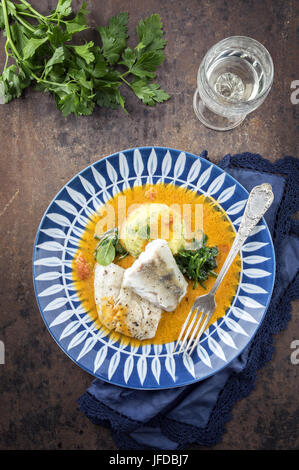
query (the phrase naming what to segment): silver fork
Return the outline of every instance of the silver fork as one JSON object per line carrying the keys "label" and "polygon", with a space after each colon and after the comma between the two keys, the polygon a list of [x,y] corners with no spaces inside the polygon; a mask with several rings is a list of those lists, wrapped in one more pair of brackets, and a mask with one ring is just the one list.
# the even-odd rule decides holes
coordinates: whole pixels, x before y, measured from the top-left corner
{"label": "silver fork", "polygon": [[[208,294],[198,297],[195,301],[184,323],[177,341],[174,348],[173,353],[176,351],[178,345],[181,341],[179,353],[183,351],[190,356],[197,345],[207,325],[211,318],[216,306],[215,301],[215,295],[219,287],[229,268],[243,244],[272,203],[274,198],[271,185],[265,183],[254,187],[250,193],[242,219],[237,233],[231,248],[220,271],[212,288]],[[187,340],[192,330],[191,337]],[[191,324],[188,323],[192,317]]]}

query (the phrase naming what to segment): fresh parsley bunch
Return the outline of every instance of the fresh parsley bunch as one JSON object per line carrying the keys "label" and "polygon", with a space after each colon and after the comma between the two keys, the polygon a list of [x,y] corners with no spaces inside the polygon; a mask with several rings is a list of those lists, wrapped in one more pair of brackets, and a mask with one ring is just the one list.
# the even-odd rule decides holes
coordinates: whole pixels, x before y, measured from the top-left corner
{"label": "fresh parsley bunch", "polygon": [[[139,42],[134,49],[127,47],[128,29],[128,13],[124,12],[110,19],[108,26],[101,26],[97,28],[100,46],[91,41],[78,45],[73,44],[73,35],[89,29],[86,22],[87,10],[87,2],[83,2],[79,12],[75,15],[72,10],[72,0],[58,0],[56,9],[47,16],[42,15],[25,0],[19,0],[19,4],[10,0],[0,0],[0,30],[4,28],[6,60],[0,79],[0,101],[7,103],[13,99],[21,96],[23,90],[34,82],[38,89],[52,93],[58,108],[65,117],[71,113],[77,115],[89,115],[93,112],[95,105],[113,108],[122,107],[125,111],[125,100],[120,91],[120,87],[125,83],[143,103],[151,106],[169,99],[169,95],[154,81],[157,69],[162,63],[165,57],[163,52],[166,42],[163,37],[162,23],[158,13],[139,21],[137,28]],[[8,60],[10,56],[16,63],[8,67]]]}

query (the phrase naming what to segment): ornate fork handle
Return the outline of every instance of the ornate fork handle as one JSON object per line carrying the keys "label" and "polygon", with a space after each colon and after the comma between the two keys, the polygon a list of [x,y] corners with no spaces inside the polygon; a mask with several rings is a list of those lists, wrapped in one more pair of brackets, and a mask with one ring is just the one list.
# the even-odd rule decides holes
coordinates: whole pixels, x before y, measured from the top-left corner
{"label": "ornate fork handle", "polygon": [[271,185],[266,183],[254,187],[250,193],[242,219],[237,233],[230,251],[225,261],[209,294],[214,295],[240,249],[257,224],[271,205],[274,198]]}

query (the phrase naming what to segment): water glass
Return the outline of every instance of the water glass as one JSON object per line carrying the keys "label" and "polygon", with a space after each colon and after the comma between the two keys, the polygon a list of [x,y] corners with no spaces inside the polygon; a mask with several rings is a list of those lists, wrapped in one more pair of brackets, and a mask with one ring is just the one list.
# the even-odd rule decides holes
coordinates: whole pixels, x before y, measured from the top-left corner
{"label": "water glass", "polygon": [[274,70],[272,58],[266,48],[256,40],[242,36],[232,36],[219,42],[208,51],[198,69],[197,82],[197,89],[194,95],[193,105],[196,116],[206,126],[212,129],[223,131],[235,128],[245,119],[246,115],[259,107],[265,99],[271,88],[273,81]]}

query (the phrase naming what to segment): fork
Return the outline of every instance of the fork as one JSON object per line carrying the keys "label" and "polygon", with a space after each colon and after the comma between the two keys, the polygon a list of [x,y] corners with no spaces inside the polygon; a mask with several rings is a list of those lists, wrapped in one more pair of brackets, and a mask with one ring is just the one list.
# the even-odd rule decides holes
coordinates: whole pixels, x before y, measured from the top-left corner
{"label": "fork", "polygon": [[[212,316],[216,306],[215,299],[215,295],[221,283],[233,261],[247,238],[252,233],[254,228],[268,209],[272,203],[274,198],[271,185],[265,183],[255,187],[251,190],[239,228],[231,248],[218,275],[214,284],[209,293],[201,296],[196,299],[183,325],[178,339],[174,347],[173,354],[181,340],[180,348],[178,353],[184,352],[190,356],[197,345],[206,327]],[[194,315],[190,324],[188,324],[193,314]],[[189,337],[191,330],[192,332],[190,339]]]}

